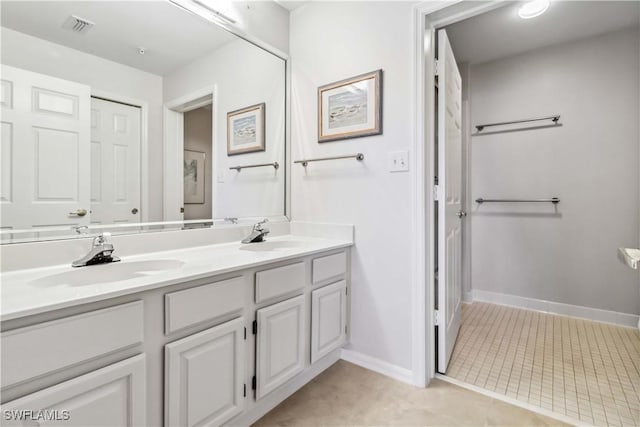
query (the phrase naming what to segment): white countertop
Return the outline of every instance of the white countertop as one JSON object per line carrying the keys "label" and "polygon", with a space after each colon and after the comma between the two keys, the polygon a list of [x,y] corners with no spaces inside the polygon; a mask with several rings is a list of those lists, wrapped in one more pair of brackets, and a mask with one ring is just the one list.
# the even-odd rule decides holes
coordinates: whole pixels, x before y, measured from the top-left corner
{"label": "white countertop", "polygon": [[348,240],[289,235],[269,238],[267,242],[253,244],[227,243],[176,250],[157,252],[125,257],[121,262],[77,268],[70,267],[72,260],[63,265],[13,271],[1,274],[1,289],[0,320],[4,321],[54,310],[98,301],[234,271],[236,271],[322,252],[351,246],[353,242]]}

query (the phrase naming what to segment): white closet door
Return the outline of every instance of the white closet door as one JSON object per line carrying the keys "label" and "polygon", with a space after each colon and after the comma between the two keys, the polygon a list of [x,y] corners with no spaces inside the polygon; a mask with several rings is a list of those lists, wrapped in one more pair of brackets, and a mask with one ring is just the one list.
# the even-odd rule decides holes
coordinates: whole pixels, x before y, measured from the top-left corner
{"label": "white closet door", "polygon": [[104,224],[140,222],[141,215],[140,208],[140,165],[141,121],[140,108],[100,99],[91,98],[91,222]]}
{"label": "white closet door", "polygon": [[461,319],[462,273],[462,228],[461,223],[464,213],[461,209],[462,158],[461,143],[461,79],[452,49],[445,30],[439,30],[438,35],[438,157],[438,223],[438,365],[438,371],[445,374],[459,330]]}
{"label": "white closet door", "polygon": [[[0,195],[3,227],[15,229],[88,224],[90,216],[90,88],[84,85],[8,66],[2,65],[1,101],[2,105],[2,194]],[[86,211],[86,215],[76,214],[80,210]]]}
{"label": "white closet door", "polygon": [[304,370],[305,331],[304,296],[300,296],[257,310],[257,383],[256,398],[260,399]]}

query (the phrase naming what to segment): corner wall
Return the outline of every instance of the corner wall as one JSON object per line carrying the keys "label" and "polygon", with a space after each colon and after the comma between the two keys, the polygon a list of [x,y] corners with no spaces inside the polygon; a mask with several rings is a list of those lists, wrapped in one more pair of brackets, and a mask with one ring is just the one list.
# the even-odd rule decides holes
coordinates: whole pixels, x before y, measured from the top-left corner
{"label": "corner wall", "polygon": [[[394,372],[397,376],[410,375],[412,367],[412,246],[417,237],[412,229],[412,184],[415,172],[388,173],[388,154],[393,151],[410,149],[414,135],[413,102],[413,30],[413,2],[311,2],[294,10],[290,19],[292,72],[291,141],[292,160],[363,153],[365,161],[346,160],[312,163],[306,168],[290,162],[293,220],[355,224],[356,245],[352,252],[351,341],[348,351],[354,358]],[[381,68],[383,71],[383,135],[323,143],[317,143],[317,90],[319,86]],[[415,165],[410,153],[409,164]]]}

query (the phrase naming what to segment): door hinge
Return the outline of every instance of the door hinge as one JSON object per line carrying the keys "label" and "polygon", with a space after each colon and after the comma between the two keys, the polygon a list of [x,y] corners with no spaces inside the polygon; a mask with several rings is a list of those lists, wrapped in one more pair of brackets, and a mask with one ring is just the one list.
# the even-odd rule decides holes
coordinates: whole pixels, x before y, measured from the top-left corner
{"label": "door hinge", "polygon": [[246,395],[246,382],[243,386],[243,397],[246,397],[247,393]]}
{"label": "door hinge", "polygon": [[348,334],[348,327],[349,326],[345,325],[345,335]]}
{"label": "door hinge", "polygon": [[248,339],[247,338],[247,329],[248,328],[244,327],[244,340]]}
{"label": "door hinge", "polygon": [[438,185],[434,185],[433,190],[433,197],[434,201],[438,201],[439,199],[439,187]]}
{"label": "door hinge", "polygon": [[437,326],[439,325],[439,312],[438,310],[434,310],[434,325]]}
{"label": "door hinge", "polygon": [[252,324],[252,332],[255,336],[257,333],[257,320],[254,320]]}
{"label": "door hinge", "polygon": [[252,390],[256,390],[256,386],[257,382],[255,374],[252,378]]}
{"label": "door hinge", "polygon": [[434,64],[434,76],[439,76],[439,60],[437,59],[435,59]]}

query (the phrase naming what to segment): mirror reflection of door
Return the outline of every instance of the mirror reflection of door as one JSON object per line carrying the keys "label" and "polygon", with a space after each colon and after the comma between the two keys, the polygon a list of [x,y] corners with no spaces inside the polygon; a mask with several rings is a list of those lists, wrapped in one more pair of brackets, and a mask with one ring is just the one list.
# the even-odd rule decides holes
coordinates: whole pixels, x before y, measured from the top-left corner
{"label": "mirror reflection of door", "polygon": [[140,204],[140,167],[141,119],[140,108],[93,97],[91,103],[91,215],[90,220],[92,224],[132,223],[141,221]]}
{"label": "mirror reflection of door", "polygon": [[2,145],[2,191],[0,196],[2,209],[2,229],[25,229],[49,227],[88,225],[89,195],[89,110],[90,88],[85,85],[9,66],[2,65]]}
{"label": "mirror reflection of door", "polygon": [[184,220],[207,219],[212,218],[212,193],[211,189],[212,175],[212,107],[211,104],[185,112],[183,116],[184,142],[184,154],[183,158],[184,168],[184,189],[183,193],[184,201]]}

